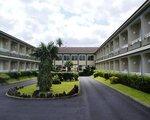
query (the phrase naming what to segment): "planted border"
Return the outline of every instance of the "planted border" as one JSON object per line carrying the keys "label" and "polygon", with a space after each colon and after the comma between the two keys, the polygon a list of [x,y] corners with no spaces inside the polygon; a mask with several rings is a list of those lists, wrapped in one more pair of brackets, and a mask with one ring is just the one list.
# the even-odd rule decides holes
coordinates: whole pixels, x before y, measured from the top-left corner
{"label": "planted border", "polygon": [[102,77],[106,79],[110,79],[113,84],[118,83],[131,87],[144,92],[150,93],[150,76],[146,76],[137,74],[129,74],[116,72],[100,71],[94,71],[96,72],[92,75],[95,77]]}
{"label": "planted border", "polygon": [[49,92],[45,93],[39,93],[41,92],[37,90],[35,91],[34,92],[31,97],[31,95],[24,94],[20,94],[22,93],[18,92],[18,90],[24,88],[24,86],[10,88],[6,94],[6,96],[13,98],[22,99],[53,99],[68,98],[73,97],[79,95],[80,91],[79,93],[80,90],[78,85],[74,85],[74,86],[69,93],[65,93],[65,92],[57,94],[53,94]]}

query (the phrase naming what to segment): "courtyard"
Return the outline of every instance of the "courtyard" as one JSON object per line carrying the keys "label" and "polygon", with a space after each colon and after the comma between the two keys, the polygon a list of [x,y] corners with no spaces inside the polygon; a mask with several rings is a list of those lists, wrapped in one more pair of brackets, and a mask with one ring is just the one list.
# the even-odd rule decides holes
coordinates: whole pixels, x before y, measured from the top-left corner
{"label": "courtyard", "polygon": [[5,94],[9,88],[18,85],[18,86],[23,85],[28,85],[32,84],[36,82],[36,80],[26,81],[27,82],[18,83],[10,85],[0,86],[0,118],[3,120],[9,120],[13,119],[18,120],[49,120],[47,119],[54,120],[101,120],[99,119],[106,120],[146,120],[150,119],[150,110],[149,108],[142,105],[128,97],[94,80],[90,77],[79,77],[80,85],[80,95],[78,96],[66,99],[48,100],[31,100],[13,99],[6,96],[5,95]]}

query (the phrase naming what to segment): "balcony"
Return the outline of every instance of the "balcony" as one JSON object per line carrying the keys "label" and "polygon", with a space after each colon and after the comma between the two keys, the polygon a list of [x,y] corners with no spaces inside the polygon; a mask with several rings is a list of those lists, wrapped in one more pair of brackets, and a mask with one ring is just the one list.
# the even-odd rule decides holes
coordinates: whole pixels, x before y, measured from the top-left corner
{"label": "balcony", "polygon": [[120,51],[119,52],[119,48],[118,48],[114,50],[114,56],[119,55]]}
{"label": "balcony", "polygon": [[140,47],[141,47],[141,37],[138,38],[132,41],[130,45],[129,46],[129,51],[136,49]]}
{"label": "balcony", "polygon": [[129,31],[125,30],[120,34],[120,48],[119,53],[122,54],[128,52],[128,32]]}
{"label": "balcony", "polygon": [[28,59],[37,60],[33,57],[28,55],[29,56],[25,55],[22,55],[11,52],[7,51],[1,51],[0,49],[0,55],[8,56],[13,57],[19,58]]}
{"label": "balcony", "polygon": [[141,20],[140,19],[136,21],[129,27],[128,31],[129,33],[129,50],[128,48],[129,51],[132,50],[136,49],[140,47],[141,47]]}
{"label": "balcony", "polygon": [[144,36],[144,40],[142,42],[142,46],[145,46],[150,44],[150,32]]}
{"label": "balcony", "polygon": [[123,48],[122,46],[119,52],[121,54],[128,52],[128,45],[124,45]]}
{"label": "balcony", "polygon": [[113,51],[109,53],[109,57],[113,57],[114,56],[114,52]]}

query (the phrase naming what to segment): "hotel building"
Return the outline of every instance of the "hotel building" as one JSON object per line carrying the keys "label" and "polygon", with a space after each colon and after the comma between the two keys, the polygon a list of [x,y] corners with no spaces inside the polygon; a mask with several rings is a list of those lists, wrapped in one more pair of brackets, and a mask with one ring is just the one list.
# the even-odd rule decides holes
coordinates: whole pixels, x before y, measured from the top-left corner
{"label": "hotel building", "polygon": [[12,36],[7,34],[2,31],[0,31],[0,72],[4,72],[19,71],[24,71],[37,70],[38,68],[38,62],[40,61],[35,60],[35,58],[30,56],[30,55],[36,48]]}
{"label": "hotel building", "polygon": [[116,71],[125,72],[135,73],[146,74],[150,73],[150,1],[148,0],[136,11],[136,12],[119,27],[98,49],[95,54],[95,59],[96,69],[112,70]]}
{"label": "hotel building", "polygon": [[87,66],[95,66],[95,60],[94,62],[95,53],[98,48],[96,47],[59,47],[58,55],[58,59],[55,60],[54,63],[56,67],[60,67],[64,68],[65,71],[65,67],[64,66],[66,61],[71,60],[73,62],[73,66],[72,70],[77,71],[81,71]]}
{"label": "hotel building", "polygon": [[[73,63],[73,68],[71,69],[81,71],[87,66],[96,66],[96,69],[110,70],[129,73],[150,74],[150,0],[148,0],[129,18],[98,48],[96,47],[59,47],[58,58],[54,62],[54,66],[62,68],[65,70],[64,66],[66,61],[71,60]],[[29,55],[36,49],[36,48],[12,36],[0,31],[0,72],[20,71],[37,70],[38,68],[38,61],[34,58]]]}

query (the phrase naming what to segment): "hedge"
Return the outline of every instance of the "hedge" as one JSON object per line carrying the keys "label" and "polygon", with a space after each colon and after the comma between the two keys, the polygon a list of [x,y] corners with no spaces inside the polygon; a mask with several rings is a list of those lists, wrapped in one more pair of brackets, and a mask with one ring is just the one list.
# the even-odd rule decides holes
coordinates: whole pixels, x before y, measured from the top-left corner
{"label": "hedge", "polygon": [[78,80],[79,75],[77,74],[79,73],[69,72],[52,72],[52,76],[54,77],[54,76],[58,75],[60,81],[67,81]]}
{"label": "hedge", "polygon": [[83,70],[82,72],[79,72],[79,76],[89,76],[93,75],[95,68],[96,67],[91,66],[93,67],[88,66],[84,69]]}
{"label": "hedge", "polygon": [[[114,81],[112,82],[116,81],[111,79],[118,79],[117,80],[117,83],[119,83],[133,88],[146,92],[150,93],[150,76],[144,76],[136,74],[130,74],[115,72],[109,72],[109,73],[106,71],[95,71],[94,75],[93,73],[94,77],[103,77],[107,79],[108,78],[112,80],[111,81],[111,82]],[[118,77],[116,78],[111,78],[112,76],[114,77]]]}
{"label": "hedge", "polygon": [[37,76],[38,72],[36,71],[22,71],[20,72],[14,72],[4,73],[0,73],[0,83],[6,83],[7,80],[12,79],[19,79],[20,77],[24,77],[28,76],[29,77],[33,76]]}
{"label": "hedge", "polygon": [[9,75],[8,75],[4,73],[0,73],[0,83],[5,83],[6,81],[10,79]]}

